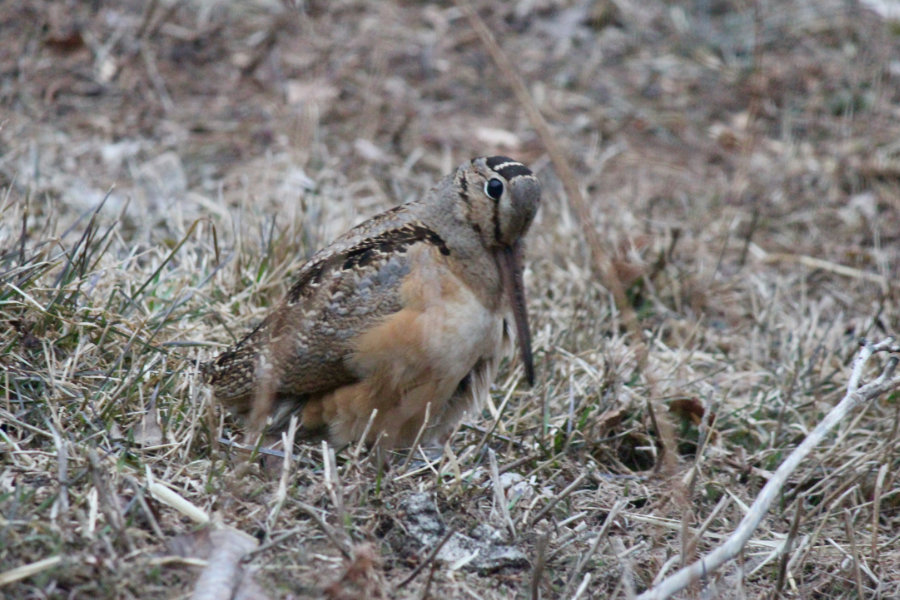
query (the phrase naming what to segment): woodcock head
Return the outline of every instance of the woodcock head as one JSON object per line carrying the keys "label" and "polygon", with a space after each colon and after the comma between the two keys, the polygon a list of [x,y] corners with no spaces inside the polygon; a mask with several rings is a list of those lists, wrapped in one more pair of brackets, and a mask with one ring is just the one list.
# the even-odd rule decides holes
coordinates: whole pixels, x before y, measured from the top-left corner
{"label": "woodcock head", "polygon": [[489,249],[509,248],[517,244],[527,231],[539,207],[541,190],[539,182],[528,168],[519,162],[504,156],[472,159],[470,168],[459,168],[455,182],[467,208],[467,220],[480,235],[485,247]]}
{"label": "woodcock head", "polygon": [[516,325],[517,343],[529,385],[534,383],[534,372],[529,329],[522,276],[522,239],[532,223],[540,204],[541,186],[531,170],[523,164],[506,156],[478,157],[460,166],[453,178],[453,184],[460,199],[461,219],[475,230],[485,248],[495,257]]}

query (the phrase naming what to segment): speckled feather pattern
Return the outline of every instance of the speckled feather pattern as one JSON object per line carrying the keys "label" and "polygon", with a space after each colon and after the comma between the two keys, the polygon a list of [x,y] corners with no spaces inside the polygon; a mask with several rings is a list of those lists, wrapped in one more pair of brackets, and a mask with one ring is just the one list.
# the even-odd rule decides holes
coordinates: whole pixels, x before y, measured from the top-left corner
{"label": "speckled feather pattern", "polygon": [[[523,305],[517,308],[515,285],[521,298],[521,243],[538,207],[541,187],[526,166],[504,156],[468,160],[420,199],[386,211],[353,228],[304,264],[284,300],[244,339],[201,368],[217,399],[241,414],[249,414],[254,427],[280,428],[294,412],[300,415],[303,435],[323,435],[337,445],[359,440],[374,408],[378,410],[367,440],[394,446],[410,445],[429,414],[426,437],[439,441],[451,432],[469,406],[485,398],[502,357],[509,352],[512,323],[520,336],[530,340]],[[530,370],[530,348],[519,345]]]}

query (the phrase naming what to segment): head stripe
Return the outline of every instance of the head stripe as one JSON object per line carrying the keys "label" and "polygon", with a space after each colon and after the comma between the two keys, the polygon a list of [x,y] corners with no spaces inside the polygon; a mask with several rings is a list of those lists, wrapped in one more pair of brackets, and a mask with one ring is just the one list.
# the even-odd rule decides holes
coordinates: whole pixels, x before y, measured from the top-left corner
{"label": "head stripe", "polygon": [[502,156],[494,156],[486,159],[486,165],[494,171],[503,177],[508,181],[520,176],[532,176],[532,171],[523,164],[508,157]]}

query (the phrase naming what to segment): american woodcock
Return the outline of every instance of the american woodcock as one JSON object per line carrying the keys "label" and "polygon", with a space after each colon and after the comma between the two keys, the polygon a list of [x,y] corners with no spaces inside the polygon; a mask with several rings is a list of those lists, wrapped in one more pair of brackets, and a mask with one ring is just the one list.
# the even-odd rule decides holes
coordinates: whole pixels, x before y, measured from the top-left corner
{"label": "american woodcock", "polygon": [[522,276],[522,241],[540,204],[540,183],[525,165],[507,157],[495,156],[469,160],[443,179],[422,198],[390,209],[351,229],[312,257],[301,269],[286,297],[258,326],[241,341],[201,368],[217,399],[246,416],[254,427],[282,428],[290,414],[300,414],[301,436],[324,437],[337,446],[360,440],[368,428],[366,440],[391,447],[412,445],[421,430],[425,441],[444,442],[468,408],[485,399],[501,360],[512,348],[512,322],[527,381],[533,383],[534,371]]}

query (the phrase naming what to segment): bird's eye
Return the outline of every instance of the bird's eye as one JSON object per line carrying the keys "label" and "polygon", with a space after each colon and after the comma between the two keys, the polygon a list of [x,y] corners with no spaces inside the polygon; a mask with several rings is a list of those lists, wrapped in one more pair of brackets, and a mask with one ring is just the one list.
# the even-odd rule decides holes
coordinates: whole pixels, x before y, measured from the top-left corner
{"label": "bird's eye", "polygon": [[485,191],[486,195],[494,200],[499,200],[502,195],[504,190],[504,186],[502,181],[496,178],[493,178],[486,182],[485,187]]}

